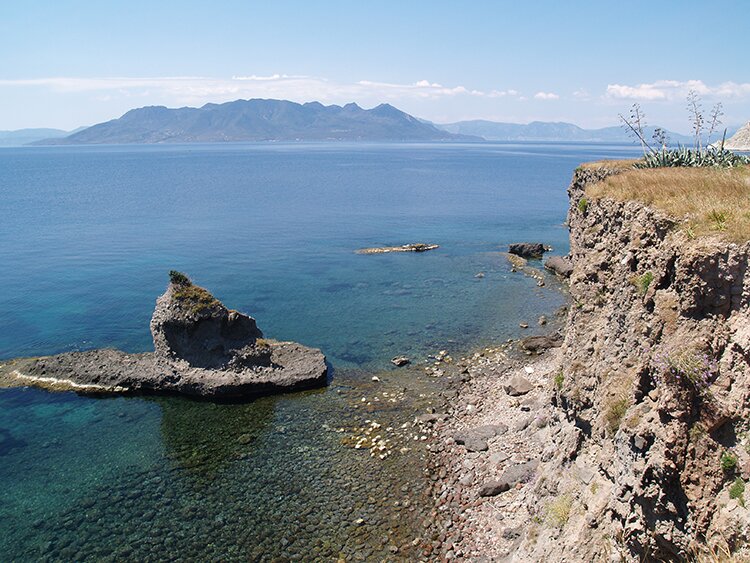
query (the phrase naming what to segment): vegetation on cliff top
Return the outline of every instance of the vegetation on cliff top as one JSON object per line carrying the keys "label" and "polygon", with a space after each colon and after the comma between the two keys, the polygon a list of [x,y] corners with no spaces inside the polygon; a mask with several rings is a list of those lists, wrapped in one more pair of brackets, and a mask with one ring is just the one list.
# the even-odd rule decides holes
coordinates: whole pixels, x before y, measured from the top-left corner
{"label": "vegetation on cliff top", "polygon": [[[750,165],[730,168],[688,168],[626,169],[586,188],[586,195],[591,199],[607,197],[620,201],[640,201],[679,220],[683,220],[683,226],[688,237],[713,234],[730,241],[740,243],[750,240]],[[630,161],[614,161],[610,164],[606,161],[589,165],[585,167],[626,168]]]}
{"label": "vegetation on cliff top", "polygon": [[172,269],[169,273],[170,283],[174,286],[173,295],[173,299],[188,307],[193,314],[197,313],[221,303],[206,289],[192,283],[188,276]]}

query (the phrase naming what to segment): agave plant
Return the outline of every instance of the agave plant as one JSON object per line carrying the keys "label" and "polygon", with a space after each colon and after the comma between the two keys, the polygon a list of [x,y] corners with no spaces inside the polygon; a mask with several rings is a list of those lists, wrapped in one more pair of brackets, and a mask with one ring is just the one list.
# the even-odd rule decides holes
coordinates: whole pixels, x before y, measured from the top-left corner
{"label": "agave plant", "polygon": [[750,157],[736,154],[722,147],[718,148],[712,147],[708,149],[692,149],[681,146],[676,149],[664,149],[647,153],[641,161],[637,162],[633,167],[638,168],[679,167],[732,167],[750,164]]}

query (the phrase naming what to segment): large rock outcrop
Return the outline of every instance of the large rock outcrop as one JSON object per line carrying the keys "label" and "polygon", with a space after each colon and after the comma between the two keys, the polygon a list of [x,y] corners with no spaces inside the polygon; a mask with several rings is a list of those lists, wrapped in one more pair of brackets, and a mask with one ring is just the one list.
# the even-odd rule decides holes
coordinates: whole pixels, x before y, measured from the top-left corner
{"label": "large rock outcrop", "polygon": [[[570,502],[563,521],[546,535],[520,544],[513,560],[581,560],[644,561],[723,560],[724,555],[744,550],[750,538],[750,513],[745,505],[744,491],[750,470],[750,243],[732,244],[715,237],[693,238],[680,227],[680,221],[638,202],[587,197],[586,187],[617,171],[600,168],[579,168],[569,189],[572,274],[570,278],[571,304],[557,373],[549,397],[565,421],[555,437],[554,456],[540,468],[529,510],[540,515],[548,512],[558,497]],[[579,480],[581,467],[594,474],[591,479]]]}
{"label": "large rock outcrop", "polygon": [[7,384],[29,384],[53,390],[71,390],[87,392],[143,393],[148,392],[172,393],[215,398],[237,398],[323,386],[327,381],[327,368],[324,355],[318,350],[292,342],[277,342],[264,339],[253,318],[227,308],[206,290],[193,284],[187,277],[174,272],[166,292],[158,298],[150,325],[155,349],[153,353],[129,354],[116,350],[107,349],[68,353],[47,357],[16,360],[0,368],[0,377]]}

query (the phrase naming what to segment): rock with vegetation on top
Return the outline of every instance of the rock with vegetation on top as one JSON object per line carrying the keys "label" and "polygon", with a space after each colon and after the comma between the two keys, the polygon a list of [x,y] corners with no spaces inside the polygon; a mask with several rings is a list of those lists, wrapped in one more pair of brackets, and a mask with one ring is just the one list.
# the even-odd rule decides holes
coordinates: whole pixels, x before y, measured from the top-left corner
{"label": "rock with vegetation on top", "polygon": [[318,350],[295,343],[265,340],[252,317],[228,309],[205,289],[195,285],[183,274],[171,271],[169,287],[158,299],[150,325],[155,349],[153,353],[131,354],[109,349],[69,353],[47,357],[16,360],[0,370],[0,379],[17,384],[29,384],[53,390],[129,393],[163,392],[215,398],[239,398],[322,386],[327,383],[327,367],[324,355]]}

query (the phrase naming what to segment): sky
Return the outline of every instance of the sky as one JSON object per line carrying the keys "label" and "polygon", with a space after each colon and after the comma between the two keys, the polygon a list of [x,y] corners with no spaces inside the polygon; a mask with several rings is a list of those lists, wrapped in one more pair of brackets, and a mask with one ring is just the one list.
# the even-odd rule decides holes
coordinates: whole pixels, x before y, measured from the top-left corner
{"label": "sky", "polygon": [[687,134],[690,129],[684,98],[691,89],[698,92],[707,113],[715,103],[722,103],[725,125],[738,125],[750,120],[750,68],[747,23],[750,19],[750,0],[726,0],[720,3],[688,0],[633,1],[375,0],[366,1],[308,0],[225,1],[115,0],[1,0],[0,5],[0,130],[40,127],[69,129],[113,119],[133,108],[149,105],[192,106],[249,98],[271,98],[339,104],[354,101],[367,108],[387,102],[411,114],[440,123],[474,119],[526,123],[534,120],[571,122],[589,128],[615,125],[633,103],[640,103],[649,123]]}

